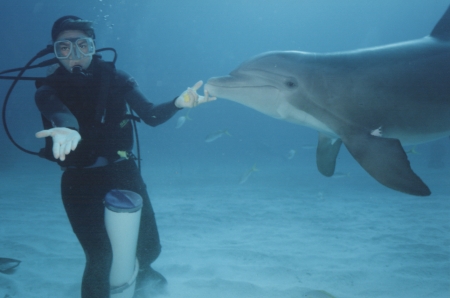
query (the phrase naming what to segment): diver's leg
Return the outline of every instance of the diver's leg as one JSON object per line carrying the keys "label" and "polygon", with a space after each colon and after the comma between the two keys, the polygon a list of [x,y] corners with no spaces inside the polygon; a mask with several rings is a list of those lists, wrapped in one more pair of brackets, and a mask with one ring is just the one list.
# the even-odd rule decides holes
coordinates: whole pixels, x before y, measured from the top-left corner
{"label": "diver's leg", "polygon": [[143,184],[144,188],[140,193],[144,202],[141,215],[141,221],[138,244],[137,251],[137,257],[140,263],[140,268],[136,283],[136,292],[138,293],[148,291],[164,291],[164,288],[167,283],[166,278],[160,273],[152,268],[151,264],[159,255],[161,251],[161,247],[154,213],[150,201],[149,197],[145,188],[145,184]]}
{"label": "diver's leg", "polygon": [[154,212],[148,195],[144,183],[143,188],[139,193],[143,199],[143,206],[141,216],[141,221],[139,233],[139,237],[137,249],[137,256],[142,268],[148,267],[151,263],[155,261],[159,255],[161,251],[161,245]]}
{"label": "diver's leg", "polygon": [[86,264],[82,282],[82,297],[109,298],[109,275],[112,262],[112,250],[105,226],[104,221],[104,209],[103,200],[105,191],[104,176],[98,170],[82,171],[74,171],[68,170],[63,174],[61,186],[62,190],[62,196],[65,209],[72,227],[86,255]]}

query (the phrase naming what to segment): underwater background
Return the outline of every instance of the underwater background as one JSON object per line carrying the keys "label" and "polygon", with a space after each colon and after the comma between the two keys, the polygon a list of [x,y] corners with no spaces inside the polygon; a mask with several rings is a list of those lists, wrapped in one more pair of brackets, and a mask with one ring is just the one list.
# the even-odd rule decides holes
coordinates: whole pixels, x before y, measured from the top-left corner
{"label": "underwater background", "polygon": [[[2,69],[20,67],[51,42],[50,32],[53,22],[61,16],[71,14],[95,21],[97,48],[112,47],[118,51],[117,68],[127,71],[135,77],[143,93],[155,104],[171,100],[200,79],[204,81],[213,76],[225,75],[249,58],[265,51],[282,50],[295,50],[317,52],[342,51],[415,39],[428,35],[450,2],[444,0],[382,1],[308,1],[288,0],[259,2],[255,0],[229,1],[110,1],[24,1],[4,1],[0,15],[0,35],[3,41],[0,51]],[[252,165],[253,152],[286,154],[291,149],[299,150],[302,145],[315,145],[317,133],[309,129],[273,119],[235,103],[220,99],[215,102],[192,110],[189,116],[195,121],[188,121],[182,129],[174,130],[178,116],[184,115],[185,111],[181,111],[167,123],[155,129],[140,125],[140,137],[143,153],[142,159],[165,163],[165,158],[185,158],[184,162],[246,163]],[[34,138],[34,132],[40,128],[40,116],[34,104],[34,84],[29,82],[20,82],[15,89],[8,104],[7,119],[12,134],[19,144],[35,152],[44,142]],[[3,155],[2,164],[15,163],[27,158],[5,141],[4,133],[0,132]],[[205,138],[211,131],[227,129],[233,137],[208,144],[204,143]],[[10,81],[0,80],[1,95],[5,94]],[[427,158],[429,143],[418,147],[423,152],[422,161]],[[337,164],[349,162],[343,148]],[[24,73],[31,75],[45,75],[45,69]],[[299,157],[306,163],[310,159]],[[106,60],[112,56],[104,55]]]}
{"label": "underwater background", "polygon": [[[271,118],[223,98],[189,111],[189,118],[182,127],[176,128],[178,117],[186,116],[187,110],[179,111],[171,120],[155,128],[138,123],[143,175],[147,183],[160,228],[163,251],[155,266],[177,285],[167,295],[174,297],[213,297],[425,297],[450,298],[450,142],[448,138],[416,146],[409,156],[413,170],[424,180],[433,193],[430,198],[420,198],[398,193],[379,184],[360,167],[343,146],[338,157],[335,178],[324,178],[315,167],[315,151],[317,131]],[[191,1],[169,0],[144,1],[104,0],[52,1],[4,0],[0,12],[0,71],[25,65],[35,54],[51,42],[50,30],[55,20],[63,15],[75,15],[95,22],[96,48],[113,47],[119,52],[116,67],[134,76],[144,94],[156,104],[172,100],[198,81],[227,74],[244,61],[262,52],[278,50],[295,50],[321,53],[343,51],[416,39],[429,34],[450,3],[446,0],[359,0],[264,0]],[[0,297],[71,297],[68,290],[52,296],[53,291],[66,286],[77,293],[81,279],[83,257],[65,217],[59,194],[60,167],[45,160],[21,152],[12,145],[2,128],[0,132],[0,234],[0,257],[20,258],[23,262],[13,275],[0,274]],[[34,102],[34,83],[21,80],[14,89],[6,109],[6,121],[15,141],[30,151],[38,151],[44,144],[33,135],[42,128],[40,116]],[[401,278],[386,285],[385,273],[379,271],[366,283],[358,279],[359,271],[334,271],[326,264],[343,265],[355,253],[350,250],[336,251],[335,240],[344,237],[350,247],[363,247],[374,256],[369,263],[362,257],[363,272],[370,272],[372,266],[405,265]],[[33,249],[27,250],[17,243],[40,246],[44,241],[62,249],[69,242],[68,254],[49,256]],[[57,239],[45,238],[47,225],[31,237],[34,224],[47,222],[49,217],[63,226]],[[224,258],[220,250],[204,251],[224,235],[230,239],[225,246],[242,243],[248,245],[241,250],[236,248]],[[296,231],[306,221],[309,229],[317,229],[319,242],[309,247],[307,239],[300,241]],[[266,273],[261,280],[235,265],[226,264],[249,262],[251,270],[258,271],[269,263],[276,277]],[[317,263],[292,262],[295,256],[317,250]],[[362,219],[372,240],[361,242],[355,230]],[[224,129],[229,133],[211,142],[204,142],[208,134]],[[0,100],[2,104],[11,81],[0,79]],[[392,241],[392,255],[387,259],[383,258],[383,241]],[[50,283],[48,291],[38,286],[41,280],[52,280],[57,274],[60,282]],[[25,76],[45,76],[44,68],[26,72]],[[306,279],[316,270],[331,279]],[[271,252],[240,253],[267,246]],[[271,257],[289,256],[279,264],[271,264]],[[240,185],[242,178],[254,166],[258,168]],[[247,242],[251,231],[261,238]],[[384,237],[380,230],[393,232],[395,236]],[[344,221],[349,227],[332,229]],[[412,238],[415,245],[402,252]],[[356,268],[359,261],[355,260],[348,266]],[[406,217],[399,223],[398,211]],[[266,279],[274,281],[267,290]],[[294,281],[303,273],[302,283]],[[105,61],[113,57],[105,52]],[[416,230],[415,236],[406,236]]]}

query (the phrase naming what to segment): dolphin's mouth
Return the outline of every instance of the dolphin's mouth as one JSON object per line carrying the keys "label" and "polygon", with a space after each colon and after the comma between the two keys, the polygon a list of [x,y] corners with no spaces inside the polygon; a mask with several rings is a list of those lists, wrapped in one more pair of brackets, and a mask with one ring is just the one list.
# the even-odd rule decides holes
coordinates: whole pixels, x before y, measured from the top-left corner
{"label": "dolphin's mouth", "polygon": [[266,83],[258,84],[254,82],[249,82],[245,78],[237,77],[229,75],[230,76],[218,77],[213,77],[209,79],[205,85],[205,89],[209,92],[211,96],[222,97],[227,98],[227,91],[235,90],[240,89],[244,90],[257,89],[274,89],[280,91],[274,86]]}

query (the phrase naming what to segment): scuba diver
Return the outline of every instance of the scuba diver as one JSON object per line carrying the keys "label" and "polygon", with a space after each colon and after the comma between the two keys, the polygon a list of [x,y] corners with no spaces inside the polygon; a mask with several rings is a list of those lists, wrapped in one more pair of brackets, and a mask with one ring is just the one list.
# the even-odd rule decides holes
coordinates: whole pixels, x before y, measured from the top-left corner
{"label": "scuba diver", "polygon": [[[105,61],[96,53],[93,23],[75,16],[64,16],[55,21],[51,31],[54,53],[59,63],[54,72],[36,83],[35,103],[43,116],[45,129],[36,133],[36,138],[46,138],[52,144],[44,154],[47,159],[57,162],[63,170],[61,181],[61,192],[63,204],[72,228],[85,252],[86,260],[81,292],[83,298],[122,297],[133,297],[134,290],[149,284],[163,287],[167,282],[163,275],[153,269],[150,264],[160,255],[161,246],[154,214],[146,188],[132,151],[134,144],[132,122],[136,117],[128,110],[127,105],[148,125],[156,126],[167,121],[181,108],[190,108],[214,100],[205,89],[204,97],[196,93],[203,83],[199,81],[173,100],[159,105],[152,104],[140,91],[133,77],[114,67],[114,63]],[[124,270],[119,264],[123,255],[115,251],[131,252],[134,258],[131,262],[132,276],[122,276],[126,283],[112,285],[113,275],[120,277]],[[129,220],[120,208],[128,209],[133,217],[138,208],[140,217]],[[129,239],[133,233],[127,230],[121,232],[127,225],[135,227],[137,239]],[[132,290],[123,290],[132,285]]]}

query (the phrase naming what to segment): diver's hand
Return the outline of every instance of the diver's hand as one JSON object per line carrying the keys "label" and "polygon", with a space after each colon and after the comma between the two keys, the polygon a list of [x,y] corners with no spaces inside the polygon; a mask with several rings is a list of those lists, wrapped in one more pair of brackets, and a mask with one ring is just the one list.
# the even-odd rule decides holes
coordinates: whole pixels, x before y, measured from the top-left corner
{"label": "diver's hand", "polygon": [[61,127],[57,127],[47,130],[43,130],[36,133],[36,138],[52,137],[53,141],[53,154],[55,158],[64,161],[66,156],[71,152],[75,150],[81,138],[80,134],[75,130],[67,128]]}
{"label": "diver's hand", "polygon": [[199,95],[197,94],[197,90],[203,85],[203,81],[199,81],[191,88],[189,88],[184,92],[176,99],[175,104],[178,108],[191,108],[196,106],[200,104],[215,100],[217,98],[215,97],[209,97],[209,94],[207,90],[204,91],[204,96]]}

